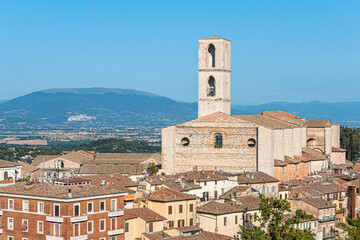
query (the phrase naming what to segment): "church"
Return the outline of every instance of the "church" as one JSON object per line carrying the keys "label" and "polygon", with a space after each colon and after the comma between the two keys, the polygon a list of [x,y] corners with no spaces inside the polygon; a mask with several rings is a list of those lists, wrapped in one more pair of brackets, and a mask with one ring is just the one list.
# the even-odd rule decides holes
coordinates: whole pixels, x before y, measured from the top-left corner
{"label": "church", "polygon": [[163,164],[166,174],[171,174],[195,170],[221,170],[232,173],[238,173],[246,171],[261,171],[282,180],[306,176],[320,171],[327,168],[332,164],[345,164],[345,150],[340,149],[340,125],[332,124],[327,120],[309,120],[281,111],[267,111],[254,115],[231,115],[230,81],[231,77],[231,41],[217,36],[199,39],[198,58],[198,119],[162,129],[162,150]]}

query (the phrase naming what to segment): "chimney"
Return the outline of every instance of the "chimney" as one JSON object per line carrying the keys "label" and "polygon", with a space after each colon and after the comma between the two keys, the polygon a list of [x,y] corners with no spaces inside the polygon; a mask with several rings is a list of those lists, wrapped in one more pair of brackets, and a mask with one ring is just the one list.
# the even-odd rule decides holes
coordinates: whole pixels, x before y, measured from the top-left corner
{"label": "chimney", "polygon": [[106,184],[106,180],[101,180],[101,186],[105,186]]}
{"label": "chimney", "polygon": [[72,198],[72,192],[70,188],[68,190],[68,198]]}

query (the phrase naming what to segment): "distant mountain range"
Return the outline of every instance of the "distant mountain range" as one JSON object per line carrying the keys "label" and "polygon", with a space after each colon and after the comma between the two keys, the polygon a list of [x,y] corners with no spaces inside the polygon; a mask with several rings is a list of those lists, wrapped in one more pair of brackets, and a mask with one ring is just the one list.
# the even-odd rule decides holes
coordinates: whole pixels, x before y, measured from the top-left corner
{"label": "distant mountain range", "polygon": [[[94,124],[97,126],[112,126],[116,125],[139,126],[168,126],[197,118],[197,103],[190,103],[178,102],[166,97],[145,92],[128,89],[88,88],[75,88],[73,89],[52,89],[34,92],[8,101],[0,102],[0,119],[5,119],[2,123],[13,124],[23,123],[40,125],[43,124]],[[232,114],[236,115],[245,114],[256,114],[268,110],[282,110],[309,119],[329,119],[334,123],[338,123],[349,126],[359,126],[360,118],[360,102],[327,103],[315,101],[316,102],[297,103],[275,102],[258,105],[232,105]]]}

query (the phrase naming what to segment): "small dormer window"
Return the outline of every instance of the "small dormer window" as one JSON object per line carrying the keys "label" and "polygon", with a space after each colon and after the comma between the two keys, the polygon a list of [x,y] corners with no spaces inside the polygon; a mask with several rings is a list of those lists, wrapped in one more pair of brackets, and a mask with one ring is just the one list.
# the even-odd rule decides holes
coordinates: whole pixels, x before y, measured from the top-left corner
{"label": "small dormer window", "polygon": [[215,133],[214,136],[214,147],[217,148],[222,148],[223,142],[223,137],[222,133]]}

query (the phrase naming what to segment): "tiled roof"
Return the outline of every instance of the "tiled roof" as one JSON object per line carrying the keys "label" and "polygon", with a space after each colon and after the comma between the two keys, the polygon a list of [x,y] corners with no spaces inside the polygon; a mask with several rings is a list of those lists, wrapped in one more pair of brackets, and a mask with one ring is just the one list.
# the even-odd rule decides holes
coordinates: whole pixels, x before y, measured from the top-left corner
{"label": "tiled roof", "polygon": [[192,195],[176,191],[168,188],[163,187],[151,193],[150,194],[149,200],[152,201],[168,202],[177,201],[190,200],[194,200],[198,197]]}
{"label": "tiled roof", "polygon": [[325,194],[341,192],[346,192],[346,189],[345,189],[334,184],[329,182],[320,182],[322,183],[318,183],[310,185],[310,187],[317,191],[321,192]]}
{"label": "tiled roof", "polygon": [[182,235],[176,236],[171,236],[166,233],[167,232],[161,231],[159,232],[147,233],[143,233],[143,236],[150,240],[199,240],[229,240],[233,239],[233,237],[219,234],[205,231],[202,231],[198,234],[187,236]]}
{"label": "tiled roof", "polygon": [[332,203],[321,198],[304,198],[300,200],[306,203],[319,209],[330,208],[332,208],[336,206],[337,205],[333,204]]}
{"label": "tiled roof", "polygon": [[[123,193],[123,191],[113,189],[106,187],[102,187],[90,185],[72,186],[63,186],[46,184],[38,183],[29,184],[23,183],[17,183],[14,185],[0,188],[0,193],[6,193],[22,195],[31,196],[47,197],[63,199],[79,198],[82,197],[98,196],[110,194]],[[68,195],[69,191],[71,191],[71,197]]]}
{"label": "tiled roof", "polygon": [[291,129],[295,127],[297,127],[297,125],[277,119],[273,118],[269,116],[261,115],[236,115],[234,116],[245,121],[251,122],[251,123],[262,126],[266,128],[273,129]]}
{"label": "tiled roof", "polygon": [[181,177],[185,179],[194,180],[195,180],[198,182],[212,181],[219,180],[227,180],[227,177],[223,175],[220,175],[222,172],[214,170],[204,170],[202,171],[192,171],[181,173],[176,174],[173,176],[177,177]]}
{"label": "tiled roof", "polygon": [[237,196],[238,194],[236,193],[242,193],[251,188],[249,187],[251,186],[236,186],[219,197],[221,199],[230,199],[235,196],[235,197],[239,197]]}
{"label": "tiled roof", "polygon": [[245,196],[237,198],[237,201],[242,204],[243,207],[247,210],[257,210],[261,201],[258,197],[252,196]]}
{"label": "tiled roof", "polygon": [[131,209],[125,209],[124,212],[124,216],[125,220],[139,217],[140,218],[147,222],[163,221],[167,219],[166,218],[148,208],[135,208]]}
{"label": "tiled roof", "polygon": [[245,207],[241,205],[231,204],[227,203],[223,203],[212,201],[202,206],[197,208],[197,213],[204,213],[218,215],[229,213],[242,212],[246,211],[245,210]]}
{"label": "tiled roof", "polygon": [[345,152],[348,150],[344,149],[335,147],[332,147],[332,152]]}
{"label": "tiled roof", "polygon": [[4,168],[11,167],[21,166],[20,164],[13,162],[2,160],[0,160],[0,168]]}
{"label": "tiled roof", "polygon": [[260,171],[255,171],[257,172],[245,172],[238,174],[238,176],[237,180],[238,184],[251,184],[262,183],[279,182],[279,180],[265,173]]}
{"label": "tiled roof", "polygon": [[297,116],[284,111],[265,111],[257,115],[263,115],[267,116],[280,120],[297,125],[299,127],[303,126],[305,123],[305,118],[299,117]]}
{"label": "tiled roof", "polygon": [[40,164],[49,160],[55,159],[56,158],[61,156],[63,155],[38,155],[38,157],[37,155],[33,161],[32,160],[32,165],[37,166]]}
{"label": "tiled roof", "polygon": [[229,41],[231,41],[217,36],[211,36],[213,37],[209,37],[198,39],[201,40],[214,40],[221,39]]}
{"label": "tiled roof", "polygon": [[318,151],[308,148],[302,148],[302,156],[311,160],[312,161],[320,160],[324,160],[326,159],[326,155],[321,153]]}
{"label": "tiled roof", "polygon": [[39,168],[35,166],[29,164],[21,161],[18,161],[17,163],[22,166],[23,166],[22,169],[23,172],[31,173],[32,172],[36,172],[34,171],[39,170]]}
{"label": "tiled roof", "polygon": [[91,180],[93,185],[101,186],[102,180],[104,180],[107,182],[109,182],[109,186],[112,187],[120,186],[125,187],[131,187],[138,186],[138,184],[134,182],[129,178],[118,173],[115,173],[111,174],[106,174],[88,175],[83,177],[83,178]]}
{"label": "tiled roof", "polygon": [[305,124],[306,127],[311,128],[316,128],[321,127],[319,128],[326,127],[331,127],[332,124],[331,124],[329,120],[308,120]]}

